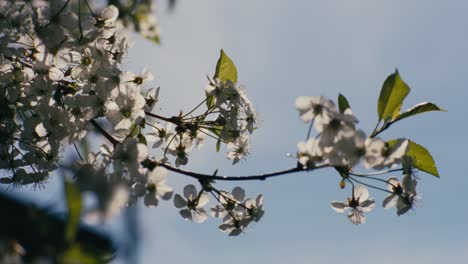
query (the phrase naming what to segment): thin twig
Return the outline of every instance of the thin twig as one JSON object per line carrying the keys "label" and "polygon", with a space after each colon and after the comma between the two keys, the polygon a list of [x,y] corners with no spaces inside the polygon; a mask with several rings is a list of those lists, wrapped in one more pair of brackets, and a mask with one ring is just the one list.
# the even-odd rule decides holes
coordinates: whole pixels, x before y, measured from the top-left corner
{"label": "thin twig", "polygon": [[399,168],[397,169],[393,169],[385,171],[381,171],[369,173],[362,174],[360,173],[349,172],[349,175],[357,176],[362,177],[373,176],[385,174],[393,172],[402,171],[403,171],[403,168]]}

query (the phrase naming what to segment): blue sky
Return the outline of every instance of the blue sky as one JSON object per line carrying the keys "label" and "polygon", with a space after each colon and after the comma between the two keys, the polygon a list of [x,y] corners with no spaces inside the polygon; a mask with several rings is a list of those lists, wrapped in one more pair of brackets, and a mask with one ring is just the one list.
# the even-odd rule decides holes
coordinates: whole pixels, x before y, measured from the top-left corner
{"label": "blue sky", "polygon": [[[350,193],[338,188],[339,177],[331,170],[304,173],[277,178],[263,182],[240,183],[250,197],[264,193],[266,216],[245,234],[232,238],[217,230],[220,221],[213,218],[200,225],[184,221],[169,201],[154,209],[139,207],[138,211],[141,231],[140,262],[205,263],[344,263],[461,263],[468,258],[468,213],[465,209],[468,178],[463,167],[468,161],[466,154],[468,127],[465,122],[468,75],[467,1],[304,1],[248,0],[230,1],[200,0],[196,1],[179,1],[174,13],[169,13],[163,7],[158,11],[162,29],[162,45],[158,47],[136,36],[129,57],[127,67],[137,72],[146,67],[152,71],[161,90],[161,113],[168,116],[178,113],[179,109],[189,110],[203,99],[207,73],[212,75],[221,47],[237,64],[240,82],[245,85],[249,96],[259,111],[262,122],[252,139],[252,150],[249,158],[235,166],[224,158],[224,152],[216,153],[211,142],[201,150],[193,152],[187,169],[209,173],[218,168],[220,173],[231,175],[268,172],[293,167],[296,160],[286,157],[286,153],[296,151],[296,144],[305,137],[307,126],[301,122],[294,107],[294,99],[300,95],[322,95],[335,99],[339,93],[346,95],[359,121],[359,127],[369,133],[375,125],[377,100],[383,80],[397,68],[412,90],[403,107],[408,108],[421,101],[431,101],[447,109],[448,113],[431,113],[400,122],[381,136],[385,139],[407,137],[427,147],[433,154],[441,175],[440,179],[420,172],[419,190],[423,195],[422,205],[413,212],[398,218],[394,211],[377,207],[368,216],[366,225],[354,226],[343,215],[335,213],[330,207],[330,200],[344,200]],[[61,192],[53,180],[45,192],[34,194],[47,203],[52,201]],[[172,173],[168,182],[180,193],[184,185],[195,181]],[[385,194],[371,192],[379,205]],[[237,185],[229,183],[218,184],[229,190]]]}
{"label": "blue sky", "polygon": [[[307,127],[301,123],[294,108],[294,99],[300,95],[323,95],[335,99],[338,93],[346,95],[360,122],[359,127],[369,132],[376,123],[376,103],[383,80],[397,68],[412,90],[403,107],[408,108],[421,101],[432,101],[447,109],[448,113],[431,113],[396,124],[383,138],[408,137],[428,148],[436,160],[441,176],[440,180],[420,172],[419,190],[423,195],[423,202],[417,210],[398,218],[394,211],[377,208],[369,215],[366,225],[354,226],[345,217],[331,210],[329,201],[346,199],[348,192],[339,190],[337,176],[332,170],[291,175],[265,182],[241,184],[250,196],[264,193],[266,212],[264,218],[244,235],[232,238],[218,231],[219,220],[210,220],[201,225],[185,222],[169,202],[157,209],[142,209],[140,217],[142,230],[141,261],[148,264],[154,261],[180,263],[187,261],[194,263],[283,263],[382,263],[461,263],[468,258],[468,233],[465,189],[468,185],[462,166],[468,161],[465,154],[467,127],[465,122],[468,75],[468,38],[465,34],[468,22],[466,1],[180,1],[173,15],[161,10],[162,46],[156,47],[136,39],[129,66],[139,69],[144,65],[152,69],[161,87],[161,113],[173,114],[180,109],[188,109],[202,99],[207,74],[213,73],[219,49],[223,48],[238,66],[240,82],[244,84],[251,99],[259,110],[262,122],[252,141],[252,153],[248,160],[234,166],[224,159],[223,153],[215,154],[213,144],[194,154],[189,169],[208,173],[217,168],[224,174],[247,174],[278,170],[294,166],[294,160],[286,157],[284,153],[296,151],[296,142],[304,138]],[[170,183],[180,191],[190,180],[178,175],[170,175]],[[379,205],[384,197],[382,193],[372,192]],[[219,184],[230,190],[235,184]]]}

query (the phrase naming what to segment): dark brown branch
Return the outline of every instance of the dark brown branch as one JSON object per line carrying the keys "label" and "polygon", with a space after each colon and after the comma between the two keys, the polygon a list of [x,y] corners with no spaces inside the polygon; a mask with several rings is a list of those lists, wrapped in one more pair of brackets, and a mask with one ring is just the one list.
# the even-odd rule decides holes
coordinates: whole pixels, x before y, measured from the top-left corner
{"label": "dark brown branch", "polygon": [[98,124],[96,120],[92,119],[91,118],[90,122],[99,132],[111,142],[114,146],[120,142],[113,137],[104,129]]}
{"label": "dark brown branch", "polygon": [[261,180],[265,180],[268,178],[299,172],[304,171],[310,171],[323,168],[330,167],[330,165],[326,164],[318,166],[311,168],[305,169],[300,165],[296,167],[280,171],[265,174],[244,176],[232,176],[214,175],[204,174],[187,171],[181,169],[175,168],[167,164],[159,163],[158,166],[161,166],[171,171],[188,176],[201,180],[205,180],[212,179],[210,180],[233,181],[240,181]]}
{"label": "dark brown branch", "polygon": [[176,125],[180,125],[181,121],[180,121],[181,119],[177,117],[173,117],[169,118],[161,116],[158,115],[150,112],[145,111],[145,115],[158,119],[168,122],[176,124]]}

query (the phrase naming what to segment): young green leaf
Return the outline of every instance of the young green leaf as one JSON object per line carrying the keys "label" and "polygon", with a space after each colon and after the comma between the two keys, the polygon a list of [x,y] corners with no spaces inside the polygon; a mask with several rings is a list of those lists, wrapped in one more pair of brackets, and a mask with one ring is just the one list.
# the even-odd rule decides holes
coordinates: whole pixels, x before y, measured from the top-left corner
{"label": "young green leaf", "polygon": [[75,243],[65,250],[63,254],[59,256],[59,263],[75,263],[92,264],[107,263],[107,260],[105,263],[99,256],[92,254],[93,253],[87,251],[81,246],[77,243]]}
{"label": "young green leaf", "polygon": [[[424,147],[410,140],[406,152],[405,156],[410,157],[412,161],[412,165],[416,168],[420,170],[433,175],[439,178],[439,174],[434,160],[429,151]],[[392,146],[405,139],[394,139],[396,140],[391,140],[387,142],[390,146]]]}
{"label": "young green leaf", "polygon": [[142,144],[147,145],[147,141],[145,136],[140,132],[137,137],[138,138],[138,142]]}
{"label": "young green leaf", "polygon": [[207,94],[206,95],[207,97],[206,102],[207,108],[210,109],[214,107],[216,103],[216,99],[215,96]]}
{"label": "young green leaf", "polygon": [[425,147],[414,142],[410,141],[406,155],[412,158],[413,164],[416,168],[420,170],[433,175],[437,177],[439,177],[439,175],[435,162],[430,153]]}
{"label": "young green leaf", "polygon": [[219,152],[220,150],[221,145],[221,141],[219,138],[216,144],[216,151]]}
{"label": "young green leaf", "polygon": [[338,97],[338,101],[339,111],[342,113],[344,113],[346,109],[351,108],[347,99],[340,93]]}
{"label": "young green leaf", "polygon": [[82,207],[81,194],[77,186],[69,181],[65,180],[64,184],[65,186],[65,194],[67,203],[68,211],[68,217],[66,226],[65,237],[66,241],[71,242],[75,240],[77,230],[78,230],[80,219],[81,209]]}
{"label": "young green leaf", "polygon": [[220,57],[217,62],[216,69],[216,71],[214,77],[219,79],[224,82],[229,80],[234,83],[236,83],[238,78],[237,74],[237,70],[236,67],[233,62],[226,54],[222,49],[220,52]]}
{"label": "young green leaf", "polygon": [[434,104],[429,102],[424,102],[419,104],[418,104],[402,113],[401,113],[391,122],[395,122],[402,119],[415,115],[426,112],[433,111],[446,111],[446,110],[441,108]]}
{"label": "young green leaf", "polygon": [[130,134],[126,137],[131,137],[136,138],[139,134],[141,130],[141,127],[139,125],[133,124],[130,128]]}
{"label": "young green leaf", "polygon": [[404,99],[408,94],[410,90],[409,86],[402,80],[397,69],[395,73],[388,76],[383,85],[378,101],[378,118],[385,121],[394,119],[398,115]]}

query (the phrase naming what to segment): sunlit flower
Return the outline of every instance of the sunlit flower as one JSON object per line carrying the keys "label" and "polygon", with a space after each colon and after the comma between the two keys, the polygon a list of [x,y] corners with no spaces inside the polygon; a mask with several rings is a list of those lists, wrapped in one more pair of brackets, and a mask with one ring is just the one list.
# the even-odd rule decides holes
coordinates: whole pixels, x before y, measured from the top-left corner
{"label": "sunlit flower", "polygon": [[386,142],[379,138],[368,138],[365,143],[366,147],[366,153],[363,162],[364,167],[366,168],[383,169],[394,165],[400,163],[406,152],[409,142],[408,140],[403,140],[391,146]]}
{"label": "sunlit flower", "polygon": [[259,194],[255,200],[250,198],[245,201],[246,211],[246,215],[251,218],[255,221],[257,222],[261,219],[264,214],[263,205],[263,195]]}
{"label": "sunlit flower", "polygon": [[374,199],[369,198],[369,193],[367,189],[363,186],[359,186],[354,189],[354,195],[352,198],[348,198],[347,202],[340,202],[334,201],[331,203],[332,209],[339,213],[344,213],[346,210],[351,209],[347,216],[350,221],[354,224],[358,225],[364,223],[366,219],[363,212],[369,212],[375,207],[375,203]]}
{"label": "sunlit flower", "polygon": [[220,192],[218,198],[219,204],[211,208],[211,215],[214,217],[223,217],[227,215],[228,211],[239,210],[243,210],[243,208],[239,206],[244,200],[245,196],[245,191],[240,187],[235,187],[230,193],[223,191]]}
{"label": "sunlit flower", "polygon": [[168,171],[164,168],[159,166],[150,171],[147,174],[147,180],[146,185],[138,182],[134,184],[134,189],[137,196],[141,196],[144,195],[144,204],[147,206],[157,206],[160,199],[167,200],[171,199],[173,192],[172,188],[167,185],[166,182]]}
{"label": "sunlit flower", "polygon": [[321,124],[330,122],[331,118],[337,113],[336,105],[330,100],[324,97],[320,96],[299,96],[296,100],[296,108],[299,112],[301,119],[305,122],[309,122],[313,120],[316,123]]}
{"label": "sunlit flower", "polygon": [[205,221],[208,217],[204,207],[209,201],[209,197],[205,192],[198,193],[195,186],[190,184],[190,185],[185,186],[183,191],[185,199],[177,193],[174,197],[174,203],[175,207],[181,209],[179,212],[182,217],[187,220],[193,221],[197,223],[201,223]]}
{"label": "sunlit flower", "polygon": [[228,149],[227,157],[228,159],[233,160],[233,164],[235,164],[240,160],[245,158],[245,156],[249,154],[250,150],[249,138],[245,136],[241,136],[238,138],[233,142],[228,143],[227,147]]}
{"label": "sunlit flower", "polygon": [[383,207],[387,209],[396,205],[397,211],[397,215],[401,215],[405,213],[413,207],[414,202],[417,197],[416,188],[417,180],[412,178],[410,174],[405,174],[402,180],[401,184],[396,177],[390,177],[387,181],[387,187],[392,193],[387,196],[383,201]]}

